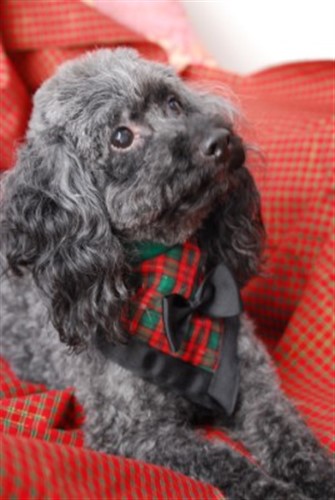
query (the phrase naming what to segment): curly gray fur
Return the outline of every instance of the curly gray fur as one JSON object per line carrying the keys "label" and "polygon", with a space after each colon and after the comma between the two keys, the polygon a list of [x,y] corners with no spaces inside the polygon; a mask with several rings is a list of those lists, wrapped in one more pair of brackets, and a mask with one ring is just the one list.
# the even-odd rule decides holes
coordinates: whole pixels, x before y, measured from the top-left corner
{"label": "curly gray fur", "polygon": [[[197,238],[210,266],[224,259],[242,285],[259,270],[264,240],[259,196],[251,175],[245,165],[245,145],[234,131],[233,110],[228,102],[187,88],[170,68],[138,58],[134,51],[121,50],[100,50],[64,65],[36,94],[26,142],[20,150],[16,166],[4,181],[2,207],[2,245],[6,262],[2,285],[2,349],[20,376],[55,387],[73,386],[86,411],[85,435],[88,446],[105,452],[124,455],[166,466],[213,484],[235,499],[329,499],[333,497],[332,470],[330,460],[282,393],[275,373],[265,349],[255,336],[251,322],[244,316],[239,341],[241,383],[238,407],[233,417],[203,414],[202,410],[179,396],[154,386],[107,360],[96,350],[94,340],[98,330],[114,343],[127,341],[127,333],[122,330],[119,315],[131,292],[129,283],[130,269],[126,248],[131,241],[151,240],[171,244],[180,243],[192,236]],[[206,441],[195,430],[193,423],[209,419],[246,444],[262,467],[255,466],[225,445]],[[219,129],[228,130],[230,135],[229,160],[217,162],[212,155],[205,157],[200,147],[210,132]],[[120,125],[133,132],[133,145],[121,150],[113,146],[113,134]],[[168,105],[170,95],[177,99],[177,105]],[[71,345],[76,352],[68,352]]]}

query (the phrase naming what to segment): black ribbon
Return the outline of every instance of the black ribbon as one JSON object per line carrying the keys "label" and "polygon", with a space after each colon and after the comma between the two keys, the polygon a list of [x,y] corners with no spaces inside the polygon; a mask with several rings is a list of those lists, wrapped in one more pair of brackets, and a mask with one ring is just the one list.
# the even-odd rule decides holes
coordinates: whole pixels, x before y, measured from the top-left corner
{"label": "black ribbon", "polygon": [[239,364],[237,352],[237,340],[240,323],[239,315],[242,311],[242,302],[238,286],[231,272],[225,264],[219,263],[206,277],[196,292],[193,300],[188,300],[178,294],[172,294],[163,298],[163,319],[165,330],[171,349],[175,352],[179,350],[187,334],[192,316],[194,312],[216,319],[223,319],[225,329],[220,351],[219,364],[209,386],[208,394],[216,400],[224,409],[229,416],[233,413],[236,403],[239,385]]}

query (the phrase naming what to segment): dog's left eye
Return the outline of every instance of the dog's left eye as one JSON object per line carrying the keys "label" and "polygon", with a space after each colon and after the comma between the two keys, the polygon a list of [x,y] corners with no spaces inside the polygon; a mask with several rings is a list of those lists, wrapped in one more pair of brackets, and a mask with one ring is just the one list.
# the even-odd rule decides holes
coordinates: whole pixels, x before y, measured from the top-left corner
{"label": "dog's left eye", "polygon": [[126,127],[118,127],[114,132],[112,136],[111,141],[113,146],[119,149],[125,149],[129,147],[132,143],[134,139],[134,135],[132,131]]}
{"label": "dog's left eye", "polygon": [[167,104],[170,110],[177,114],[180,114],[182,111],[182,106],[180,102],[176,96],[172,95],[171,97],[170,95],[167,101]]}

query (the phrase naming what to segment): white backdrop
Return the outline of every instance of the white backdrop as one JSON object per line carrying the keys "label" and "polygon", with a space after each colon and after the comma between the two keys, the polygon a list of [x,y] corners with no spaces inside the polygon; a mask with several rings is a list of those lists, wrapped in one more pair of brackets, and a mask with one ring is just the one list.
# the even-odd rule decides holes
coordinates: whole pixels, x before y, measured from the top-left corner
{"label": "white backdrop", "polygon": [[205,47],[221,66],[228,70],[242,73],[246,73],[279,63],[304,60],[321,59],[333,59],[335,55],[335,0],[182,0],[183,4],[195,31]]}

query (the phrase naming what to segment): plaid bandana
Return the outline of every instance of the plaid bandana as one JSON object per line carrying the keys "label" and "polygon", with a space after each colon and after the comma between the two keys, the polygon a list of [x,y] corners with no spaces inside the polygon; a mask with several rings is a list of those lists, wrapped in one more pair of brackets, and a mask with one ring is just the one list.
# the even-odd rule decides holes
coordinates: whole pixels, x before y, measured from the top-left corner
{"label": "plaid bandana", "polygon": [[[222,264],[204,278],[201,268],[201,251],[194,242],[189,241],[181,245],[167,247],[160,244],[140,243],[129,249],[133,263],[134,293],[122,315],[122,321],[131,338],[127,345],[110,346],[100,338],[102,351],[120,365],[157,384],[175,390],[194,402],[210,409],[224,409],[229,415],[233,412],[236,401],[238,385],[237,336],[239,326],[239,316],[241,305],[238,289],[228,269]],[[206,314],[206,304],[211,304],[207,308],[210,312]],[[175,321],[181,318],[180,325]]]}
{"label": "plaid bandana", "polygon": [[171,294],[179,294],[188,299],[193,297],[201,282],[203,276],[200,270],[201,264],[201,251],[193,242],[187,242],[183,245],[177,245],[171,248],[167,248],[162,245],[142,244],[136,246],[139,256],[134,268],[135,278],[141,283],[130,300],[130,306],[127,315],[126,326],[129,333],[150,346],[164,353],[207,371],[213,372],[217,366],[220,343],[224,325],[222,319],[212,319],[196,313],[192,315],[190,327],[184,340],[178,352],[173,352],[166,336],[163,322],[162,307],[163,298]]}

